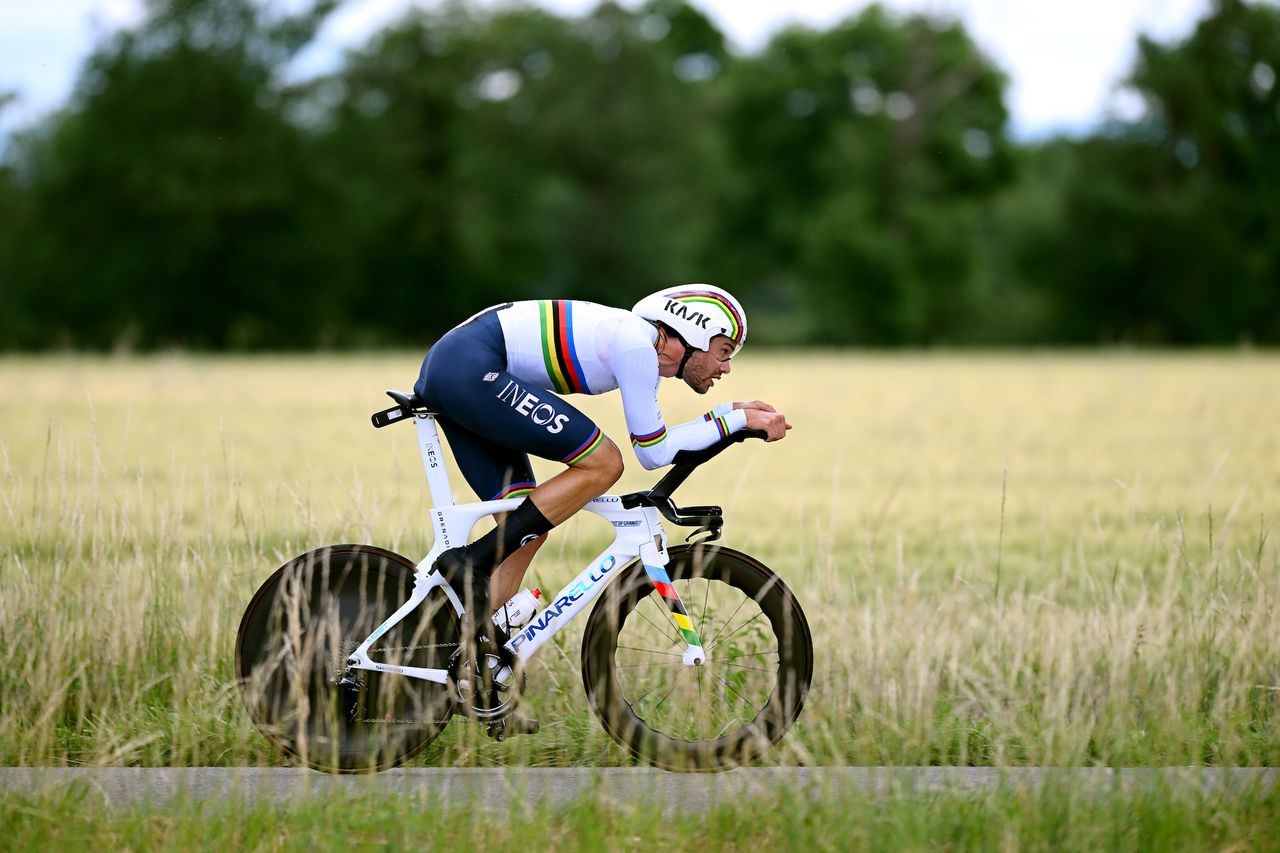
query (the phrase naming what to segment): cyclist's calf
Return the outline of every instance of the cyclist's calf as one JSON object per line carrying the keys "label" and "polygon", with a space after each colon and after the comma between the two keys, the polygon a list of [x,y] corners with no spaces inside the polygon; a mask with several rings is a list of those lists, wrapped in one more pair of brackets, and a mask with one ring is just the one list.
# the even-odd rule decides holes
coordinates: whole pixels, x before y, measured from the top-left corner
{"label": "cyclist's calf", "polygon": [[500,606],[518,593],[524,576],[531,562],[539,549],[547,540],[547,534],[543,534],[527,542],[502,562],[491,577],[490,586],[490,600],[495,607]]}

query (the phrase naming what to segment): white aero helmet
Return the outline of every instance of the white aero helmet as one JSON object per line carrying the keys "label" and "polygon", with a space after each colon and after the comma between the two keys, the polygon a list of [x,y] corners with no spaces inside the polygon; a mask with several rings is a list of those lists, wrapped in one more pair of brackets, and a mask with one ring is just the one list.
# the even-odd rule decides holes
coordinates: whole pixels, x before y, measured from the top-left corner
{"label": "white aero helmet", "polygon": [[699,350],[708,350],[712,338],[717,335],[724,335],[731,339],[739,349],[745,344],[747,329],[745,313],[737,300],[725,290],[709,284],[696,283],[666,288],[644,297],[631,310],[646,320],[664,324],[677,332],[689,347]]}

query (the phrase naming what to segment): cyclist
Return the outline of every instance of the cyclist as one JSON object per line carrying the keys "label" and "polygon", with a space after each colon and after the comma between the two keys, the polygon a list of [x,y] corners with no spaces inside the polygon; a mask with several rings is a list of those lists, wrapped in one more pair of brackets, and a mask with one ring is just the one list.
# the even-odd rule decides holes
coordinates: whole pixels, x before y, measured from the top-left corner
{"label": "cyclist", "polygon": [[[416,395],[436,411],[464,478],[483,501],[525,496],[525,500],[475,543],[443,552],[434,565],[463,597],[467,614],[489,614],[491,601],[504,602],[516,593],[530,562],[550,531],[611,487],[623,473],[620,450],[594,423],[559,394],[620,392],[634,454],[647,470],[670,464],[677,451],[701,449],[744,427],[766,431],[768,441],[780,440],[791,427],[781,413],[762,401],[722,403],[695,420],[668,428],[657,403],[658,380],[676,376],[701,395],[732,370],[730,360],[746,342],[747,324],[743,308],[730,293],[705,283],[665,288],[640,300],[630,311],[583,301],[543,300],[506,303],[481,312],[445,334],[427,353],[414,388]],[[535,482],[528,453],[567,464],[568,468],[540,485]],[[486,622],[471,616],[466,636],[473,636]]]}

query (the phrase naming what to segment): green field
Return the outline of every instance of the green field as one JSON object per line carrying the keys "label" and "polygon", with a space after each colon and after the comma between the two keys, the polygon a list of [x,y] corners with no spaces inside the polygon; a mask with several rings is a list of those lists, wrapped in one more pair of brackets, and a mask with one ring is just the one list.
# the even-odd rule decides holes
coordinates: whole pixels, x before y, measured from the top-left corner
{"label": "green field", "polygon": [[[1280,505],[1280,355],[1254,353],[779,354],[747,351],[717,394],[773,402],[796,426],[782,444],[744,444],[698,473],[679,497],[686,503],[722,502],[728,515],[725,542],[763,558],[796,590],[812,624],[817,658],[813,690],[800,723],[764,761],[789,764],[1280,765],[1280,549],[1274,529]],[[10,357],[0,361],[0,498],[0,764],[236,765],[280,762],[247,720],[232,680],[232,648],[241,611],[259,582],[291,555],[330,542],[371,542],[419,559],[431,545],[421,464],[410,428],[372,430],[366,416],[388,404],[381,389],[410,387],[420,356],[402,355],[290,357]],[[545,724],[540,734],[496,745],[471,723],[454,724],[418,761],[435,765],[612,765],[629,763],[588,711],[578,672],[579,625],[561,635],[531,667],[528,709]],[[568,523],[533,564],[534,583],[556,590],[610,537],[595,518]],[[672,384],[662,401],[672,421],[695,416],[709,403]],[[625,435],[616,396],[580,403],[616,439]],[[619,491],[645,487],[655,478],[630,460]]]}
{"label": "green field", "polygon": [[15,796],[0,801],[0,826],[11,849],[230,850],[335,850],[366,849],[603,851],[610,850],[736,851],[775,848],[805,850],[1168,850],[1280,850],[1275,828],[1280,819],[1280,789],[1208,793],[1176,784],[1100,796],[1053,784],[1037,790],[1000,789],[979,795],[893,790],[876,797],[848,796],[797,797],[787,792],[722,805],[706,813],[658,814],[627,804],[586,797],[566,805],[540,808],[514,802],[510,814],[455,807],[440,809],[426,793],[423,797],[325,799],[259,805],[179,803],[165,808],[107,808],[79,794],[60,797]]}

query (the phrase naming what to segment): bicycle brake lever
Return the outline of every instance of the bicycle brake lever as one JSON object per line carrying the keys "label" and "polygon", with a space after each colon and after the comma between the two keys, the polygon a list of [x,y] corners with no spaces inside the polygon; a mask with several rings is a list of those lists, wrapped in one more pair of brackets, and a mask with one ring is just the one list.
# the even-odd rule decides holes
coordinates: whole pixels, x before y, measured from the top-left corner
{"label": "bicycle brake lever", "polygon": [[[697,545],[703,544],[720,539],[722,533],[721,528],[715,527],[703,527],[692,532],[687,536],[685,541]],[[695,540],[696,537],[703,533],[707,534]]]}

